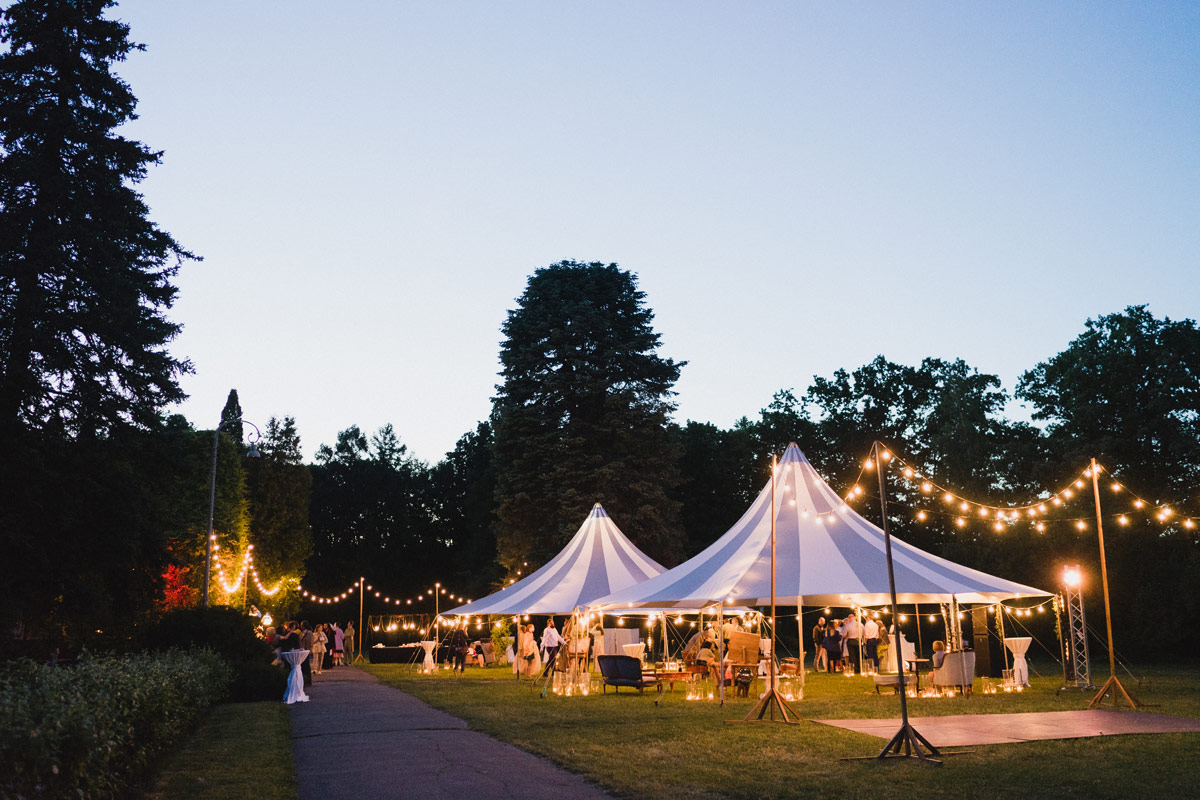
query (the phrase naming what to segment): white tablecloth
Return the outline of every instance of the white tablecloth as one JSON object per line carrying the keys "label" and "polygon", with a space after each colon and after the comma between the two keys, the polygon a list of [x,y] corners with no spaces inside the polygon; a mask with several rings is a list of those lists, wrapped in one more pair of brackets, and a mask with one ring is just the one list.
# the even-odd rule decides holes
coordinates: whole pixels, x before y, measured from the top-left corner
{"label": "white tablecloth", "polygon": [[1032,637],[1007,637],[1003,641],[1013,655],[1013,677],[1016,684],[1020,686],[1029,686],[1028,673],[1028,667],[1025,655],[1032,641]]}
{"label": "white tablecloth", "polygon": [[288,704],[299,702],[307,702],[310,698],[305,694],[303,684],[303,676],[300,665],[310,656],[310,651],[301,649],[281,652],[280,657],[291,666],[284,698],[284,702]]}
{"label": "white tablecloth", "polygon": [[438,644],[436,640],[427,640],[419,642],[425,653],[422,665],[422,672],[428,673],[432,673],[436,671],[436,666],[433,654]]}
{"label": "white tablecloth", "polygon": [[645,648],[645,643],[643,642],[632,644],[627,644],[623,645],[623,650],[625,655],[640,659],[643,657]]}

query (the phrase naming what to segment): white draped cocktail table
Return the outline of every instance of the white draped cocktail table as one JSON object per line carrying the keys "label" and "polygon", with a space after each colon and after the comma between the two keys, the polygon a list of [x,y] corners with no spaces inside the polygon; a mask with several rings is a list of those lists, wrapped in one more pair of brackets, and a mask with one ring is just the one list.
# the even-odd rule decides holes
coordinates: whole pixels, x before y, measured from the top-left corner
{"label": "white draped cocktail table", "polygon": [[421,671],[424,673],[432,673],[436,671],[436,666],[433,653],[438,644],[436,640],[427,640],[419,642],[425,653]]}
{"label": "white draped cocktail table", "polygon": [[301,649],[281,652],[280,657],[291,666],[284,698],[284,702],[288,704],[299,702],[306,702],[310,699],[304,691],[303,680],[301,665],[310,656],[310,651]]}
{"label": "white draped cocktail table", "polygon": [[1005,637],[1004,642],[1013,655],[1013,680],[1017,686],[1029,686],[1028,674],[1028,667],[1025,655],[1032,641],[1032,637]]}

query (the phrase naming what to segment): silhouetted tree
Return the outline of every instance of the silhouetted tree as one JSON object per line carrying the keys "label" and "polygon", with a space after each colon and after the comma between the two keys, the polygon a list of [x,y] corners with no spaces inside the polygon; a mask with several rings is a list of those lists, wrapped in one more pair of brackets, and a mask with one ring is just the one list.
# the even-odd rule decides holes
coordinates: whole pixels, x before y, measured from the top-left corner
{"label": "silhouetted tree", "polygon": [[180,328],[163,314],[173,304],[177,290],[171,281],[181,260],[192,257],[149,219],[147,207],[134,187],[161,155],[117,132],[135,116],[136,100],[128,85],[112,72],[113,65],[141,46],[128,41],[128,26],[102,16],[108,0],[19,0],[0,15],[0,222],[0,426],[90,436],[128,424],[149,429],[159,425],[158,410],[185,397],[177,378],[192,367],[165,350]]}
{"label": "silhouetted tree", "polygon": [[660,338],[651,326],[653,316],[633,275],[614,264],[563,262],[535,271],[503,326],[501,385],[494,400],[495,460],[498,500],[496,538],[501,563],[512,572],[525,563],[540,564],[556,553],[579,527],[594,502],[602,502],[618,524],[649,556],[674,564],[683,550],[677,503],[666,494],[677,481],[677,451],[667,432],[674,386],[683,364],[657,354]]}

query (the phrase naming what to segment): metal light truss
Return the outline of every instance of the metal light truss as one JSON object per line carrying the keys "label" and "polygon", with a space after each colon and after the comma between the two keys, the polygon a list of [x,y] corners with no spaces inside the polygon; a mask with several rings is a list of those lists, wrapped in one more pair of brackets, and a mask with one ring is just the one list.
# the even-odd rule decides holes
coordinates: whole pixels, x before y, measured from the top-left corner
{"label": "metal light truss", "polygon": [[1069,666],[1067,673],[1067,685],[1072,685],[1077,688],[1094,688],[1091,683],[1086,621],[1081,588],[1077,585],[1065,587],[1064,598],[1067,614],[1068,625],[1064,642],[1064,664]]}

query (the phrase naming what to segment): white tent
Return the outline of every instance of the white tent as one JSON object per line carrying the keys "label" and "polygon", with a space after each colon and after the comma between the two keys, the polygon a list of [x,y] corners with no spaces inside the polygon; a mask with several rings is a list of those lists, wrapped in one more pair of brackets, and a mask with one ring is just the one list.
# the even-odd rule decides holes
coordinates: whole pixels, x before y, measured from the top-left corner
{"label": "white tent", "polygon": [[534,573],[495,593],[442,613],[450,615],[564,614],[591,603],[597,597],[635,585],[663,572],[664,568],[644,554],[623,534],[600,504],[596,503],[580,528],[560,553]]}
{"label": "white tent", "polygon": [[[776,479],[776,603],[784,605],[880,605],[891,603],[882,531],[848,506],[822,479],[793,442],[778,464]],[[714,604],[768,605],[771,601],[771,488],[770,481],[740,520],[705,551],[674,568],[638,584],[597,599],[591,606],[613,611],[625,608],[699,608]],[[1049,593],[965,567],[906,544],[893,536],[892,543],[898,603],[948,602],[953,598],[962,603],[989,602]]]}

